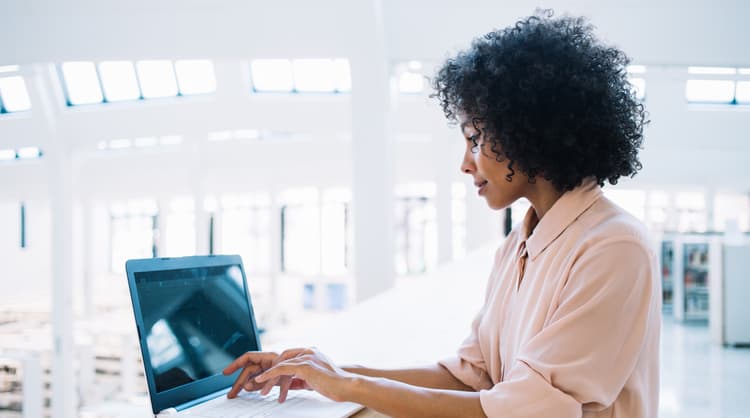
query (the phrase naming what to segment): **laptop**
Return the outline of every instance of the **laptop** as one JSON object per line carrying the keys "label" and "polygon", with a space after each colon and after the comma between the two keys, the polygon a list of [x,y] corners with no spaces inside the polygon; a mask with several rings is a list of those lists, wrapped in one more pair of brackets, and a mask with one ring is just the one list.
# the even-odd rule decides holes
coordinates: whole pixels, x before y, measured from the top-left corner
{"label": "laptop", "polygon": [[334,402],[312,391],[290,391],[288,399],[283,404],[277,403],[278,387],[267,397],[242,391],[238,397],[230,400],[225,396],[241,371],[225,377],[221,371],[237,357],[248,351],[261,351],[261,346],[241,257],[237,255],[213,255],[176,258],[159,258],[130,260],[125,264],[152,412],[157,416],[180,416],[214,418],[233,417],[308,417],[312,418],[349,417],[364,408],[358,404]]}

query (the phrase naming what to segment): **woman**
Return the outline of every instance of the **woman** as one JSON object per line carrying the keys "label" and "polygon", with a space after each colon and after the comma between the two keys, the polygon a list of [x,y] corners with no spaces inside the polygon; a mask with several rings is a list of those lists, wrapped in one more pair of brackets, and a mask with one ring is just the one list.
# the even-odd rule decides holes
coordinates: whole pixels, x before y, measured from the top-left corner
{"label": "woman", "polygon": [[404,370],[377,370],[361,367],[339,367],[315,349],[294,349],[281,353],[246,353],[224,371],[228,374],[244,367],[229,396],[234,397],[240,389],[269,391],[276,384],[281,386],[281,402],[289,389],[310,388],[336,401],[352,401],[391,416],[444,417],[657,417],[659,364],[660,290],[655,258],[643,225],[601,195],[605,181],[615,184],[621,176],[632,176],[642,167],[637,157],[645,121],[643,107],[634,97],[624,71],[628,61],[624,54],[595,40],[592,26],[578,18],[553,18],[550,12],[542,12],[475,40],[470,48],[444,63],[433,83],[447,119],[459,123],[467,144],[460,170],[469,175],[491,209],[502,209],[525,197],[533,206],[497,251],[484,303],[457,355],[429,367]]}

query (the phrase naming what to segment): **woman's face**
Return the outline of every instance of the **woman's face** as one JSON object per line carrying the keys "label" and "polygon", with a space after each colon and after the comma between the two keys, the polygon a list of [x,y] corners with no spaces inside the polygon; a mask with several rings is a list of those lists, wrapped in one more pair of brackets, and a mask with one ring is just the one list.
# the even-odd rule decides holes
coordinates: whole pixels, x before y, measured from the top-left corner
{"label": "woman's face", "polygon": [[461,171],[472,176],[478,194],[486,199],[488,206],[493,209],[498,210],[507,207],[520,198],[525,196],[526,189],[529,185],[527,176],[516,169],[510,181],[506,180],[512,171],[509,166],[510,160],[501,156],[498,161],[497,155],[491,150],[491,143],[486,142],[482,122],[474,123],[471,118],[461,117],[461,128],[466,144],[463,161],[461,165]]}

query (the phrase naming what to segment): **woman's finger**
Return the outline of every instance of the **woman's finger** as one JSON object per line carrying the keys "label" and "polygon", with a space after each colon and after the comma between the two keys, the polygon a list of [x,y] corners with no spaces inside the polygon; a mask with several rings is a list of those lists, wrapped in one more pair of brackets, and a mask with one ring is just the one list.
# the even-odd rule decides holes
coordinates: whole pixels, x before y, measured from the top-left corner
{"label": "woman's finger", "polygon": [[248,381],[253,379],[255,375],[262,371],[259,366],[252,365],[247,367],[242,371],[233,384],[231,389],[227,395],[229,399],[236,397],[237,393],[238,394]]}
{"label": "woman's finger", "polygon": [[264,396],[268,394],[272,390],[275,385],[277,385],[280,379],[281,378],[277,377],[266,382],[263,388],[260,393]]}
{"label": "woman's finger", "polygon": [[312,354],[314,349],[308,348],[295,348],[293,349],[288,349],[283,352],[273,361],[274,365],[298,356],[306,354]]}
{"label": "woman's finger", "polygon": [[309,361],[298,361],[290,360],[279,364],[261,374],[254,379],[258,382],[270,381],[281,376],[294,376],[305,379],[307,373],[304,371],[313,367],[313,363]]}
{"label": "woman's finger", "polygon": [[288,393],[292,383],[292,377],[288,376],[282,376],[279,381],[280,392],[278,400],[280,404],[286,401]]}
{"label": "woman's finger", "polygon": [[223,371],[223,375],[229,375],[242,368],[244,368],[252,364],[260,364],[266,361],[274,362],[272,361],[279,356],[275,353],[271,352],[247,352],[240,356],[230,363]]}

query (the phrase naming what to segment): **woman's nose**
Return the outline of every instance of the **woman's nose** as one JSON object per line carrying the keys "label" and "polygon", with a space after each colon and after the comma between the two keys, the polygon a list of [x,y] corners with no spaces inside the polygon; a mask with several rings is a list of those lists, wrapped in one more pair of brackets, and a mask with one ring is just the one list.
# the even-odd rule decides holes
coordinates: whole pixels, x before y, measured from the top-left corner
{"label": "woman's nose", "polygon": [[460,168],[462,172],[471,175],[476,171],[476,167],[475,162],[473,157],[469,151],[465,152],[463,160]]}

